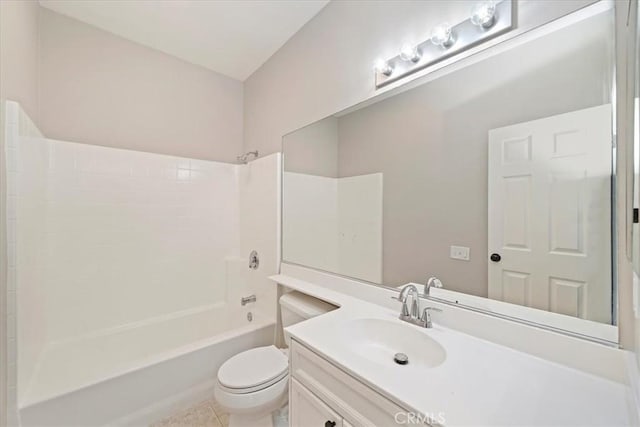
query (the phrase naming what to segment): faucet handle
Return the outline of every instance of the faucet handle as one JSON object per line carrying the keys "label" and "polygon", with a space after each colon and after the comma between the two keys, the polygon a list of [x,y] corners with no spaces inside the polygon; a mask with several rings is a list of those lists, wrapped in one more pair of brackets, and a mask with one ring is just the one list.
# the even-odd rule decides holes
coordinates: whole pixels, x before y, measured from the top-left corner
{"label": "faucet handle", "polygon": [[435,307],[428,306],[430,307],[425,307],[423,310],[423,315],[424,317],[427,313],[428,315],[430,311],[440,312],[444,311],[442,309]]}
{"label": "faucet handle", "polygon": [[432,323],[430,313],[431,311],[442,312],[442,310],[438,308],[434,307],[425,307],[423,310],[422,316],[420,320],[424,325],[427,329],[432,327]]}
{"label": "faucet handle", "polygon": [[405,298],[392,296],[391,298],[398,301],[402,303],[401,313],[400,317],[401,319],[410,317],[409,316],[409,312],[407,304],[407,300],[406,296],[404,297]]}

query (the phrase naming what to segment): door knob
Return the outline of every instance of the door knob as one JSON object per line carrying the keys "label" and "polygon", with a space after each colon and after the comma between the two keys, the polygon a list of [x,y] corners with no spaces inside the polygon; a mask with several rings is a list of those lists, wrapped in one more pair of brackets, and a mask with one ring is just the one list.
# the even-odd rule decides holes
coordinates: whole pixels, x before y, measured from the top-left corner
{"label": "door knob", "polygon": [[494,262],[499,262],[501,261],[501,257],[500,254],[496,253],[492,253],[490,257],[490,260]]}
{"label": "door knob", "polygon": [[325,423],[325,427],[334,427],[336,426],[336,422],[334,421],[326,421]]}

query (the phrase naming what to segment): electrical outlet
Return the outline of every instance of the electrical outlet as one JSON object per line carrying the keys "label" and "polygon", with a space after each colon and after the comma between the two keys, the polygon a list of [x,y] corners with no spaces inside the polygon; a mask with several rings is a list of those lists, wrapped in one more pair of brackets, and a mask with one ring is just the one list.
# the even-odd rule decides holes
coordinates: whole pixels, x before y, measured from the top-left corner
{"label": "electrical outlet", "polygon": [[455,259],[469,261],[470,259],[470,248],[466,247],[458,246],[451,246],[450,249],[450,258]]}

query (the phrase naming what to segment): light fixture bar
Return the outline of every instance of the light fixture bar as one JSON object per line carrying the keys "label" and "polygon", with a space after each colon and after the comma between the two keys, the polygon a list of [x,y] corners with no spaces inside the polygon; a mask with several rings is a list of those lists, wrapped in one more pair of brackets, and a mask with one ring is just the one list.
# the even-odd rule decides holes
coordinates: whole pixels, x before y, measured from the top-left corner
{"label": "light fixture bar", "polygon": [[385,73],[380,72],[381,68],[377,68],[375,72],[375,87],[379,88],[419,71],[425,68],[469,49],[477,45],[514,29],[514,0],[503,0],[495,4],[495,14],[490,27],[484,27],[472,23],[471,18],[451,27],[451,41],[443,46],[436,45],[430,38],[417,45],[415,50],[421,54],[416,61],[407,61],[400,54],[383,62],[386,66]]}

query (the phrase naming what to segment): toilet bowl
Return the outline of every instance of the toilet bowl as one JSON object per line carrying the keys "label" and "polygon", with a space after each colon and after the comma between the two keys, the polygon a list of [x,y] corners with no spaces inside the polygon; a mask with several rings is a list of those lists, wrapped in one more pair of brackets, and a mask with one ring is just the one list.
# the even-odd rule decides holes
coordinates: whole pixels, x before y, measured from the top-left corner
{"label": "toilet bowl", "polygon": [[263,347],[254,348],[235,355],[224,363],[218,372],[218,379],[215,391],[215,397],[218,403],[231,414],[230,426],[240,426],[244,425],[259,426],[271,426],[271,413],[284,405],[287,401],[288,385],[288,357],[281,351],[272,345]]}
{"label": "toilet bowl", "polygon": [[[286,349],[279,349],[273,345],[245,350],[229,359],[219,368],[215,390],[215,397],[220,406],[230,413],[229,427],[273,427],[272,413],[283,407],[288,402],[288,354]],[[330,311],[337,307],[296,291],[283,295],[280,299],[282,325],[288,326]]]}

